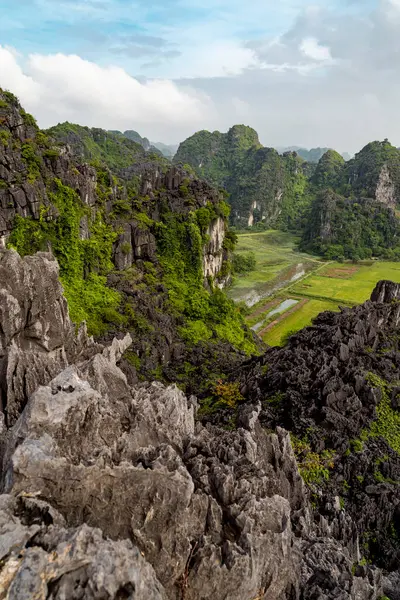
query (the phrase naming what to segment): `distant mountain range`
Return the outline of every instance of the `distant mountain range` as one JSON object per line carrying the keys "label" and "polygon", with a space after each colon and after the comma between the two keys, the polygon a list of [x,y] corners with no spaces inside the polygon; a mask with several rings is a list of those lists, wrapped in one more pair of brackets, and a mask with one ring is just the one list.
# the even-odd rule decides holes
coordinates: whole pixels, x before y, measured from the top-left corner
{"label": "distant mountain range", "polygon": [[[281,154],[287,152],[291,152],[295,151],[300,157],[309,162],[313,163],[317,163],[321,158],[330,148],[326,147],[320,147],[309,149],[299,146],[293,146],[285,147],[279,146],[274,148]],[[345,152],[340,155],[344,158],[345,161],[349,161],[352,157],[349,153]]]}
{"label": "distant mountain range", "polygon": [[189,166],[200,176],[217,186],[227,190],[231,207],[231,223],[239,228],[248,227],[289,229],[303,232],[302,248],[331,259],[382,257],[400,259],[400,222],[397,217],[400,204],[400,151],[386,140],[371,142],[351,159],[346,161],[349,155],[342,155],[332,149],[318,148],[307,150],[294,146],[287,148],[266,148],[261,145],[256,131],[244,125],[235,125],[227,133],[200,131],[181,144],[174,158],[175,163]]}
{"label": "distant mountain range", "polygon": [[172,159],[178,149],[178,145],[168,145],[161,142],[151,142],[147,137],[142,137],[139,133],[134,130],[127,130],[123,133],[117,130],[111,130],[110,133],[118,134],[123,135],[127,138],[139,144],[147,151],[154,151],[156,150],[160,152],[167,158]]}

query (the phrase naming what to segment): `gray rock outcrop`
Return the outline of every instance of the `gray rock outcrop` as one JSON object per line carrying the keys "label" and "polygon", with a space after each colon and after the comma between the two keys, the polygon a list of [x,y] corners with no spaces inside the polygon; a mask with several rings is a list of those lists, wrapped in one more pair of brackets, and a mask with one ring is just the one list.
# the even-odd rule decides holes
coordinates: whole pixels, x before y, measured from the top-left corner
{"label": "gray rock outcrop", "polygon": [[75,335],[75,327],[69,318],[67,304],[58,278],[59,272],[58,263],[50,253],[40,253],[23,259],[14,251],[0,251],[0,372],[2,376],[0,384],[0,407],[6,416],[6,421],[10,426],[15,422],[29,397],[40,385],[46,384],[63,369],[80,357],[89,356],[100,348],[87,336],[84,326]]}
{"label": "gray rock outcrop", "polygon": [[[12,394],[13,417],[1,422],[0,435],[1,480],[0,491],[0,598],[89,599],[241,600],[245,599],[290,600],[322,598],[329,600],[367,600],[381,593],[380,571],[367,568],[353,574],[357,544],[343,547],[328,524],[314,524],[305,485],[299,474],[288,433],[281,428],[269,434],[259,424],[260,405],[244,405],[239,413],[239,429],[232,431],[195,422],[196,398],[188,399],[176,386],[164,387],[160,382],[131,387],[116,363],[131,342],[130,335],[106,347],[96,346],[82,333],[75,337],[57,279],[57,264],[45,253],[23,260],[13,251],[0,255],[6,299],[0,317],[4,361],[12,354],[28,378],[28,364],[40,364],[28,386],[22,386],[17,402]],[[12,269],[18,274],[12,279],[5,275]],[[53,359],[56,349],[63,360]]]}

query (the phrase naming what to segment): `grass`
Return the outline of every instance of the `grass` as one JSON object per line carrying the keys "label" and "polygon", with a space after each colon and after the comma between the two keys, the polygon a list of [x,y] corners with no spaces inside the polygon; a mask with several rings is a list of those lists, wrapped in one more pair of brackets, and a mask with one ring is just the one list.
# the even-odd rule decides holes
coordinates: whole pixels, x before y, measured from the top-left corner
{"label": "grass", "polygon": [[[273,346],[283,344],[289,332],[294,332],[312,324],[312,320],[321,312],[329,310],[338,310],[339,305],[353,306],[367,300],[379,280],[387,279],[400,283],[400,262],[365,261],[358,264],[330,262],[324,263],[315,258],[295,251],[298,239],[292,234],[272,231],[240,234],[237,252],[253,251],[256,256],[256,270],[236,279],[229,295],[236,301],[243,300],[252,308],[246,320],[250,327],[264,319],[274,306],[289,298],[305,299],[306,301],[280,315],[275,316],[276,324],[262,335],[265,342]],[[291,282],[292,275],[305,270],[303,277],[298,282]]]}
{"label": "grass", "polygon": [[296,311],[294,311],[285,318],[285,316],[278,322],[276,326],[267,331],[263,338],[266,343],[272,346],[281,345],[282,341],[286,336],[288,332],[297,331],[312,324],[312,319],[322,312],[330,310],[338,310],[338,305],[332,302],[316,300],[311,299]]}
{"label": "grass", "polygon": [[392,262],[379,262],[375,261],[368,264],[360,264],[355,272],[347,279],[341,277],[329,277],[329,273],[332,273],[334,269],[343,269],[343,264],[337,263],[331,263],[322,269],[316,274],[311,275],[291,288],[292,292],[305,296],[322,299],[324,298],[351,305],[359,304],[367,300],[370,296],[372,291],[379,280],[386,279],[392,280],[396,282],[400,282],[400,263]]}
{"label": "grass", "polygon": [[288,284],[297,271],[309,271],[319,263],[309,255],[298,253],[294,251],[298,241],[297,237],[289,233],[271,230],[267,232],[238,234],[238,245],[235,252],[240,253],[254,252],[256,260],[256,269],[236,278],[234,285],[228,294],[236,301],[244,300],[253,304],[268,296],[273,289],[278,289]]}

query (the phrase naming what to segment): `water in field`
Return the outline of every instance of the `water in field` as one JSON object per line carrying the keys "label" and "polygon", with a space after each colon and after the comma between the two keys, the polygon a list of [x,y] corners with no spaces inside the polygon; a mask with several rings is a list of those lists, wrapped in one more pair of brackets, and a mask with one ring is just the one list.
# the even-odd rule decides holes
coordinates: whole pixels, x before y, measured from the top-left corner
{"label": "water in field", "polygon": [[269,318],[276,314],[278,314],[282,313],[288,309],[295,305],[299,302],[298,300],[290,299],[285,299],[279,306],[275,308],[270,312],[268,313],[266,318]]}
{"label": "water in field", "polygon": [[257,323],[250,328],[255,332],[259,331],[261,329],[268,319],[275,315],[279,315],[283,313],[289,309],[297,304],[299,300],[290,299],[286,299],[268,313]]}
{"label": "water in field", "polygon": [[281,289],[294,282],[300,279],[307,273],[311,271],[315,266],[314,262],[304,261],[300,263],[293,264],[285,268],[269,281],[259,282],[252,282],[252,289],[236,285],[237,283],[230,289],[230,296],[236,301],[244,301],[247,306],[251,307],[258,303],[262,299],[267,298]]}

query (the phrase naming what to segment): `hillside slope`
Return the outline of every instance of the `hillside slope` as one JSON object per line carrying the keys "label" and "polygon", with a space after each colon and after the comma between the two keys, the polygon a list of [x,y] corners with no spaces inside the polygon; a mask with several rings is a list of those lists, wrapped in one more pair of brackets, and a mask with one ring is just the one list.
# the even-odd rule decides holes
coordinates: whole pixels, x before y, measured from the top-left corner
{"label": "hillside slope", "polygon": [[[220,372],[218,360],[238,360],[235,348],[247,353],[256,351],[258,342],[245,326],[239,311],[220,289],[230,277],[230,256],[235,240],[227,228],[228,208],[220,194],[206,183],[168,164],[161,158],[146,154],[142,147],[126,139],[122,141],[109,134],[69,125],[55,130],[65,132],[70,145],[65,146],[38,129],[33,118],[25,113],[11,93],[0,93],[0,229],[3,245],[12,246],[23,256],[39,251],[51,250],[59,261],[61,278],[73,320],[77,323],[86,320],[90,333],[107,338],[119,332],[131,331],[135,341],[125,364],[132,377],[171,377],[193,385],[200,364],[210,362],[210,377],[214,370]],[[86,163],[87,151],[92,158],[90,165]],[[225,349],[218,355],[218,343]]]}
{"label": "hillside slope", "polygon": [[176,164],[189,165],[200,175],[216,186],[225,188],[230,195],[229,200],[232,207],[231,222],[240,227],[264,222],[269,226],[278,226],[285,229],[298,227],[305,210],[309,203],[307,180],[307,166],[301,158],[290,152],[280,156],[277,151],[271,148],[263,148],[259,141],[257,133],[251,128],[243,125],[235,125],[227,133],[200,131],[181,144],[174,158]]}
{"label": "hillside slope", "polygon": [[386,140],[382,142],[373,142],[364,147],[353,159],[345,163],[341,156],[333,151],[329,151],[321,158],[311,179],[311,187],[315,197],[309,211],[301,247],[334,259],[351,258],[356,260],[373,256],[395,259],[400,257],[400,228],[397,216],[397,210],[400,205],[400,152]]}
{"label": "hillside slope", "polygon": [[[379,600],[398,600],[400,544],[400,354],[398,328],[400,317],[400,285],[385,281],[378,283],[369,302],[355,308],[321,314],[312,325],[289,339],[286,348],[262,348],[244,324],[239,311],[221,289],[230,275],[230,258],[235,239],[227,225],[229,210],[219,191],[182,169],[165,165],[140,152],[111,169],[99,155],[86,164],[73,145],[65,146],[43,133],[10,92],[0,92],[0,371],[0,594],[9,599],[80,600]],[[334,207],[337,192],[322,187]],[[368,198],[393,214],[385,203]],[[264,156],[268,149],[254,148]]]}

